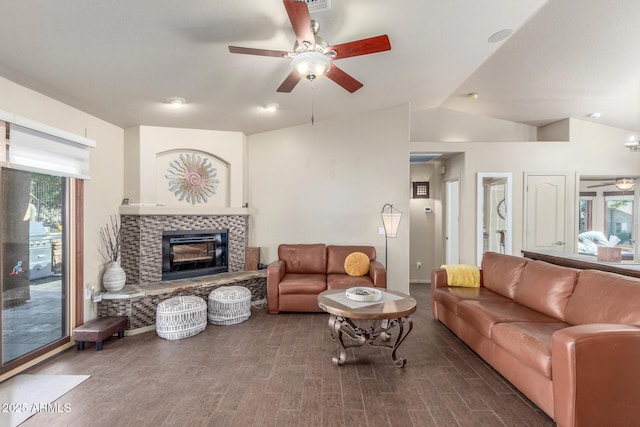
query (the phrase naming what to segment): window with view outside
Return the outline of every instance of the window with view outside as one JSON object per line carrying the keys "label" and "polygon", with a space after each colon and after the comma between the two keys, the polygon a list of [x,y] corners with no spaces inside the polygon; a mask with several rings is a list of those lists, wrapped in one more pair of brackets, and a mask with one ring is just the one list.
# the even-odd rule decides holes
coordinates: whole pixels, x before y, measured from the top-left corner
{"label": "window with view outside", "polygon": [[2,273],[2,366],[26,356],[67,336],[68,308],[67,276],[65,265],[66,231],[67,179],[59,176],[2,168],[1,181],[2,204],[0,210],[2,225],[0,230]]}
{"label": "window with view outside", "polygon": [[605,209],[606,233],[608,239],[612,236],[616,236],[620,241],[619,245],[631,247],[632,246],[634,215],[633,196],[626,195],[624,196],[609,196],[605,198]]}
{"label": "window with view outside", "polygon": [[587,232],[593,229],[592,220],[593,215],[592,211],[593,207],[593,200],[590,198],[579,198],[579,233]]}

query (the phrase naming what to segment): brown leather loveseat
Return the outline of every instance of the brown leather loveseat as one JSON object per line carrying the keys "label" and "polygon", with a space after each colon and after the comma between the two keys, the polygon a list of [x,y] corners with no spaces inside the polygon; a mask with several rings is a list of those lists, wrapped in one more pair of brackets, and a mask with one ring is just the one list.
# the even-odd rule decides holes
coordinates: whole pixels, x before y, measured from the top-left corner
{"label": "brown leather loveseat", "polygon": [[432,272],[432,309],[434,317],[445,325],[561,426],[631,426],[640,423],[640,279],[594,270],[579,270],[528,259],[488,252],[483,256],[480,288],[448,287],[446,269],[437,269]]}
{"label": "brown leather loveseat", "polygon": [[[281,311],[292,312],[318,312],[322,310],[318,307],[317,298],[318,294],[329,289],[360,287],[364,286],[369,287],[386,288],[386,269],[380,262],[376,261],[376,252],[373,246],[345,246],[317,244],[281,244],[278,248],[278,260],[271,263],[267,269],[267,297],[268,313],[275,314]],[[360,276],[351,276],[346,273],[344,265],[346,257],[354,252],[363,252],[369,257],[370,262],[368,275]]]}

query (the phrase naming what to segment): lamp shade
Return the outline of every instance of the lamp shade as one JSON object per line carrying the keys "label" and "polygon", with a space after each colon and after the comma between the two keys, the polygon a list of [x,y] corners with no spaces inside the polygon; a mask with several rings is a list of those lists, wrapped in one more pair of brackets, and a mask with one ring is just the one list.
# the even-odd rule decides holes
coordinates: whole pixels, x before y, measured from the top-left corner
{"label": "lamp shade", "polygon": [[381,214],[382,219],[386,237],[396,238],[400,223],[402,216],[402,212],[397,209],[393,208],[392,204],[385,204],[382,209]]}

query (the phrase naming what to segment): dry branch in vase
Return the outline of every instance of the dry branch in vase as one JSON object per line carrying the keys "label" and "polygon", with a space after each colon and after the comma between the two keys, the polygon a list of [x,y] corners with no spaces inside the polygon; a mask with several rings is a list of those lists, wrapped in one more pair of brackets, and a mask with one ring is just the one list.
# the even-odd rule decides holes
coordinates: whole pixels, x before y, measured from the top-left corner
{"label": "dry branch in vase", "polygon": [[99,251],[103,258],[107,261],[112,261],[117,262],[120,256],[121,247],[120,242],[120,235],[121,229],[120,224],[116,215],[112,215],[110,218],[110,222],[104,227],[100,227],[100,234],[103,246]]}

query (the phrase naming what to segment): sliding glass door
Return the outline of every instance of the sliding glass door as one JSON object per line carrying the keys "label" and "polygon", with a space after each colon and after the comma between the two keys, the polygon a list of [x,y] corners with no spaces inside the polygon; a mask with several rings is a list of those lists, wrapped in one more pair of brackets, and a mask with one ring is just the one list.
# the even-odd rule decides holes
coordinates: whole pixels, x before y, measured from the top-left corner
{"label": "sliding glass door", "polygon": [[0,347],[2,356],[2,371],[9,369],[41,354],[68,340],[69,304],[67,254],[68,216],[68,200],[67,179],[59,176],[2,168],[0,178],[1,201],[0,210],[0,271],[2,275],[1,290],[1,319],[2,339]]}

